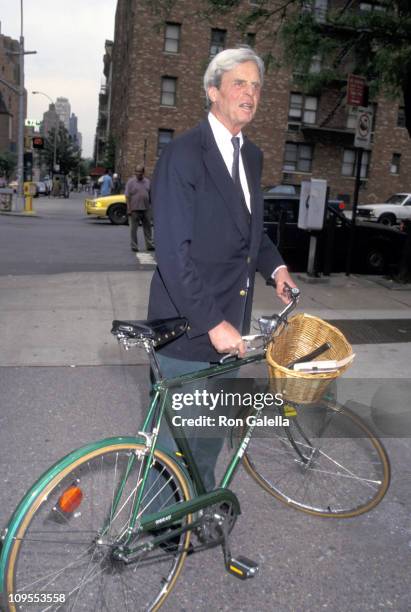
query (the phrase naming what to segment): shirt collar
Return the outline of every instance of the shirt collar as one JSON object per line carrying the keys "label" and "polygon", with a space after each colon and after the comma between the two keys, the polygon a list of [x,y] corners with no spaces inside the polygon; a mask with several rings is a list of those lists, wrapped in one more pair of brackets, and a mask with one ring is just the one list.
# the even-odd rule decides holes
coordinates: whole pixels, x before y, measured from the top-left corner
{"label": "shirt collar", "polygon": [[[213,133],[214,137],[219,148],[228,146],[232,147],[232,143],[231,140],[233,136],[229,130],[221,123],[211,111],[208,115],[208,120]],[[241,131],[236,135],[240,140],[240,148],[242,147],[244,139]]]}

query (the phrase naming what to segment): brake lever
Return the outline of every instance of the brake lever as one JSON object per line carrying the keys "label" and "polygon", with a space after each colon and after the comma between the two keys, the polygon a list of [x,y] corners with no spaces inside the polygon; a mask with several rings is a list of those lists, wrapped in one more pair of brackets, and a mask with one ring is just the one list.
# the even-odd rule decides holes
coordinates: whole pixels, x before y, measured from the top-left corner
{"label": "brake lever", "polygon": [[[246,354],[257,350],[264,347],[263,345],[259,346],[252,346],[251,343],[259,339],[264,339],[265,335],[261,333],[259,334],[254,334],[243,336],[242,339],[246,344]],[[224,363],[229,359],[234,357],[240,359],[237,352],[233,353],[229,353],[223,356],[219,361],[220,365]]]}

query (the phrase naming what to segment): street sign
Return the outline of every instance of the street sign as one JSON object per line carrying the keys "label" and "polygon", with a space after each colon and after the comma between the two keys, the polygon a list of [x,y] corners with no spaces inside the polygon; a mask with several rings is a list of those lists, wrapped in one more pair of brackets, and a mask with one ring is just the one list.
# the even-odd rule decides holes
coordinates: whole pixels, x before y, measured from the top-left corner
{"label": "street sign", "polygon": [[354,146],[357,148],[369,149],[371,142],[371,137],[373,121],[373,109],[370,107],[359,107],[358,109],[356,129],[355,135]]}
{"label": "street sign", "polygon": [[33,127],[37,128],[41,126],[41,120],[25,119],[25,126],[28,127]]}
{"label": "street sign", "polygon": [[347,80],[347,97],[346,104],[352,106],[360,106],[364,104],[364,100],[366,84],[366,79],[361,76],[350,74]]}

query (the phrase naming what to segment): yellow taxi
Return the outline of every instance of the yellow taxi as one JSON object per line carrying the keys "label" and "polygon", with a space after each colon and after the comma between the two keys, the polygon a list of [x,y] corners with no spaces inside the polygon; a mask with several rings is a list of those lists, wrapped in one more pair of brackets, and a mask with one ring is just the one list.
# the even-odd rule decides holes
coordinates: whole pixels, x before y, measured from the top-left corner
{"label": "yellow taxi", "polygon": [[117,194],[115,195],[105,196],[87,199],[85,201],[85,210],[87,215],[93,215],[99,217],[107,217],[114,225],[126,225],[128,222],[125,194]]}

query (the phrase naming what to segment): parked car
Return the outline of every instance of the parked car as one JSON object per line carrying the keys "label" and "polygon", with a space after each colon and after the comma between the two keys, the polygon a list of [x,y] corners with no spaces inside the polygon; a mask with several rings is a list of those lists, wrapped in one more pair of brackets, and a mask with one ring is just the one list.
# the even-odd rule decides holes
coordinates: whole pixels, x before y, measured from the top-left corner
{"label": "parked car", "polygon": [[107,218],[115,225],[124,225],[128,223],[128,219],[125,196],[124,194],[118,194],[107,196],[94,198],[85,200],[85,210],[87,215],[93,215],[102,218]]}
{"label": "parked car", "polygon": [[[289,196],[264,193],[264,228],[268,236],[277,246],[292,271],[305,271],[307,268],[310,232],[298,228],[299,197],[295,196]],[[368,222],[357,219],[354,248],[352,258],[352,272],[375,274],[387,273],[398,265],[400,261],[405,240],[405,234],[398,229],[377,223]],[[321,272],[324,268],[327,260],[331,258],[330,267],[333,272],[345,271],[346,260],[352,222],[346,218],[341,209],[342,202],[331,200],[328,204],[328,218],[335,223],[333,234],[328,234],[327,229],[314,233],[319,237],[317,262],[316,269]]]}
{"label": "parked car", "polygon": [[265,187],[263,190],[266,193],[271,193],[287,195],[299,195],[300,191],[300,186],[281,184],[280,185],[270,186]]}
{"label": "parked car", "polygon": [[35,183],[36,187],[36,192],[35,197],[43,196],[47,196],[50,193],[47,185],[46,182],[40,181]]}
{"label": "parked car", "polygon": [[389,197],[385,203],[379,203],[367,205],[359,205],[357,209],[358,217],[372,221],[376,221],[385,225],[393,226],[404,219],[411,219],[411,193],[396,193]]}

